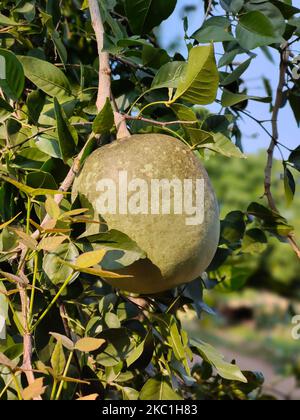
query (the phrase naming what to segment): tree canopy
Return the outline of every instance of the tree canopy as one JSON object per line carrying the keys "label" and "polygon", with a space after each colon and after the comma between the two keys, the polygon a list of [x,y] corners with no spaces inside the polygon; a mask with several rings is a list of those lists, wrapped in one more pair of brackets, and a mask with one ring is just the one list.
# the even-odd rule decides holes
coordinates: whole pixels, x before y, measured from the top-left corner
{"label": "tree canopy", "polygon": [[[299,200],[294,201],[300,168],[300,145],[293,151],[278,135],[278,117],[282,107],[290,107],[298,124],[300,120],[300,96],[299,59],[293,51],[300,43],[300,9],[289,0],[204,0],[202,20],[197,31],[190,35],[188,18],[183,19],[187,59],[179,53],[172,54],[161,47],[155,28],[172,14],[177,4],[177,0],[2,0],[0,6],[0,358],[0,399],[121,399],[125,400],[240,399],[263,399],[261,374],[242,372],[236,364],[228,362],[209,344],[189,336],[180,323],[177,311],[188,310],[212,314],[213,310],[203,300],[203,289],[236,290],[243,286],[274,239],[289,246],[298,264],[300,255],[296,231],[300,222],[291,214]],[[106,284],[101,277],[119,277],[108,257],[110,249],[122,252],[124,266],[144,257],[143,250],[121,231],[107,231],[90,238],[82,235],[93,221],[88,203],[72,202],[70,193],[75,177],[92,151],[122,136],[139,133],[162,133],[171,135],[185,143],[214,175],[221,202],[230,202],[230,208],[222,214],[220,245],[214,260],[205,274],[193,282],[158,296],[131,296]],[[265,95],[253,96],[243,76],[250,65],[255,67],[258,48],[271,60],[275,53],[281,63],[277,69],[278,87],[273,91],[266,75],[264,79]],[[263,157],[247,160],[243,150],[243,134],[239,128],[240,120],[250,118],[269,136],[270,144]],[[270,121],[263,121],[247,109],[251,101],[263,103],[269,111]],[[288,157],[274,163],[274,150],[288,151]],[[232,183],[231,194],[241,194],[232,200],[224,189]],[[206,106],[213,103],[220,109],[212,114]]]}

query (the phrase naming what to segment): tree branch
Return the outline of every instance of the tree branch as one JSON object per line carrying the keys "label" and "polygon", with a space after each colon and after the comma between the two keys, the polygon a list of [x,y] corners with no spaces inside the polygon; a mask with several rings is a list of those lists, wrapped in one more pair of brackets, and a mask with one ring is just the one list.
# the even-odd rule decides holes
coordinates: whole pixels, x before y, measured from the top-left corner
{"label": "tree branch", "polygon": [[[276,96],[272,116],[272,136],[270,144],[267,152],[268,156],[267,163],[265,169],[265,182],[264,180],[265,195],[267,198],[269,206],[272,210],[278,213],[278,211],[272,192],[271,188],[272,184],[272,174],[274,155],[274,151],[279,139],[278,120],[279,112],[283,102],[283,92],[285,85],[285,79],[288,67],[289,55],[289,47],[287,43],[282,47],[279,73],[279,80],[277,88]],[[300,259],[300,249],[296,242],[294,237],[292,233],[288,235],[288,241],[299,259]]]}
{"label": "tree branch", "polygon": [[197,124],[199,122],[197,121],[184,121],[180,120],[172,121],[158,121],[147,118],[140,116],[133,116],[125,114],[124,117],[127,120],[134,120],[146,122],[151,124],[160,126],[164,127],[166,126],[178,124],[187,125]]}
{"label": "tree branch", "polygon": [[213,7],[213,0],[208,0],[208,3],[206,11],[204,17],[202,25],[203,25],[211,12],[211,11]]}
{"label": "tree branch", "polygon": [[[111,70],[110,66],[109,53],[103,51],[104,41],[104,33],[105,35],[104,27],[100,11],[99,5],[97,0],[89,0],[89,8],[91,16],[92,24],[96,37],[99,60],[99,79],[97,101],[96,103],[98,111],[101,111],[106,102],[107,98],[111,99]],[[130,136],[129,132],[126,125],[126,121],[122,115],[115,109],[114,117],[116,126],[118,131],[117,138],[122,138]]]}
{"label": "tree branch", "polygon": [[[27,287],[28,281],[24,271],[24,267],[27,251],[27,249],[24,249],[21,254],[19,266],[19,276],[22,282],[18,282],[18,287],[21,303],[22,318],[23,334],[23,358],[22,369],[25,374],[27,379],[28,385],[34,383],[35,379],[32,364],[32,337],[29,326],[29,301],[27,293]],[[37,397],[34,399],[40,400],[43,398]]]}

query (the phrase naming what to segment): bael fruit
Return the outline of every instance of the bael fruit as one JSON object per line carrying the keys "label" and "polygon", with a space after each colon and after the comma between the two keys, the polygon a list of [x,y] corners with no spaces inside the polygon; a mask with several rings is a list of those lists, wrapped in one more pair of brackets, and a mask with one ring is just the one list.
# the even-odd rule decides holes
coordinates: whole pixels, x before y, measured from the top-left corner
{"label": "bael fruit", "polygon": [[[118,230],[126,234],[138,244],[147,254],[147,258],[138,260],[130,266],[121,269],[118,273],[129,274],[133,276],[120,279],[106,279],[113,286],[132,293],[147,294],[155,294],[175,287],[193,280],[203,273],[211,262],[218,245],[220,225],[218,205],[209,179],[206,171],[199,160],[189,148],[180,141],[170,136],[158,134],[135,135],[116,141],[93,152],[86,161],[84,166],[74,185],[73,195],[80,193],[86,196],[94,208],[96,215],[100,216],[99,211],[99,183],[106,179],[113,181],[117,187],[117,191],[121,191],[120,182],[120,171],[126,172],[129,181],[136,179],[146,181],[150,191],[152,180],[180,180],[184,186],[184,180],[193,180],[193,196],[196,197],[196,179],[204,180],[204,222],[200,224],[187,224],[191,216],[185,212],[176,215],[174,201],[175,190],[171,191],[171,214],[151,214],[150,210],[145,214],[121,214],[118,207],[115,214],[102,214],[109,228]],[[132,198],[135,193],[130,191],[128,198]],[[151,202],[149,198],[149,209]]]}

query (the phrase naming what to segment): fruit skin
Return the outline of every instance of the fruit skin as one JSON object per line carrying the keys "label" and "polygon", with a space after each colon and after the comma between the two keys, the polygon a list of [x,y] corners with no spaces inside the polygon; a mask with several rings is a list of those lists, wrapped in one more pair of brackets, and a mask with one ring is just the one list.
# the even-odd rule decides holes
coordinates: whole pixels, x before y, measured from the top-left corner
{"label": "fruit skin", "polygon": [[73,187],[73,198],[79,192],[85,195],[96,210],[95,200],[100,196],[96,192],[96,185],[99,180],[108,178],[114,180],[118,185],[119,171],[128,171],[128,181],[134,178],[142,178],[149,182],[153,179],[204,179],[205,185],[205,212],[203,224],[191,226],[186,225],[186,214],[133,215],[107,214],[104,217],[109,229],[116,229],[126,234],[132,239],[146,252],[148,259],[141,259],[133,264],[118,271],[118,273],[134,275],[130,278],[116,279],[105,279],[112,286],[129,292],[141,294],[153,294],[162,292],[193,280],[206,270],[213,258],[218,245],[220,229],[219,210],[215,195],[206,171],[200,161],[188,147],[173,137],[160,134],[148,134],[144,135],[133,135],[125,139],[115,141],[96,150],[88,157],[82,170]]}

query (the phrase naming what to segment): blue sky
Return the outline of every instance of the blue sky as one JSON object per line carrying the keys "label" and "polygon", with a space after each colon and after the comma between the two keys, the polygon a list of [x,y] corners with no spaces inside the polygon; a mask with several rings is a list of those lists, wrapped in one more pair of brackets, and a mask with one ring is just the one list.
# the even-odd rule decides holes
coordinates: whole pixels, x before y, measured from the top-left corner
{"label": "blue sky", "polygon": [[[189,23],[189,35],[199,28],[203,20],[203,0],[178,0],[176,9],[170,18],[163,22],[160,29],[160,43],[163,48],[168,48],[173,41],[178,41],[180,46],[180,51],[183,55],[187,55],[184,39],[184,32],[182,19],[184,15],[183,10],[185,6],[193,5],[196,9],[187,15]],[[274,54],[274,64],[269,61],[259,49],[254,51],[258,56],[252,62],[246,73],[243,76],[248,87],[248,93],[252,95],[262,96],[266,96],[261,80],[262,76],[269,77],[274,93],[278,82],[278,71],[279,59],[278,54]],[[246,153],[252,153],[262,148],[266,149],[270,141],[269,137],[262,130],[256,123],[245,116],[244,121],[239,124],[243,133],[243,145]],[[280,111],[279,122],[280,142],[292,149],[297,147],[300,143],[299,129],[294,118],[291,108],[288,105]],[[255,118],[263,120],[270,119],[269,105],[251,101],[249,102],[248,110]],[[237,58],[240,63],[245,60],[246,56],[239,55]],[[218,111],[219,107],[213,106],[209,108],[214,112]],[[220,51],[221,45],[219,42],[216,46],[216,52]],[[300,50],[300,44],[294,44],[293,48]],[[289,154],[284,148],[282,150],[286,158]],[[276,157],[280,158],[280,154],[276,150]],[[270,129],[270,124],[266,123],[266,128]],[[217,60],[220,58],[216,55]]]}

